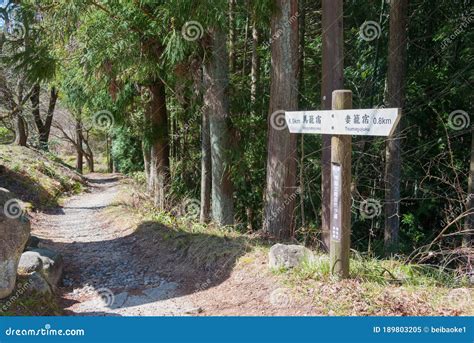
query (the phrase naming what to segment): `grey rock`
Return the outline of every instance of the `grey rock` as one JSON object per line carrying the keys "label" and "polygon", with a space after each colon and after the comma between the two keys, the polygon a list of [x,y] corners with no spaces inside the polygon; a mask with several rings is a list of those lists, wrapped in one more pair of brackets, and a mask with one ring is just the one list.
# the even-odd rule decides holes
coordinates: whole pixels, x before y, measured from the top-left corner
{"label": "grey rock", "polygon": [[18,269],[18,274],[22,275],[34,273],[32,272],[41,272],[43,268],[43,262],[39,255],[35,252],[27,251],[22,254],[19,262]]}
{"label": "grey rock", "polygon": [[12,292],[15,286],[16,280],[16,267],[17,263],[16,258],[12,253],[13,256],[9,256],[7,260],[0,261],[0,299],[8,297]]}
{"label": "grey rock", "polygon": [[41,240],[37,237],[36,236],[30,235],[29,239],[27,243],[27,247],[30,248],[38,248],[40,241]]}
{"label": "grey rock", "polygon": [[57,287],[62,276],[64,265],[63,257],[60,254],[48,249],[40,248],[32,248],[23,254],[29,254],[29,256],[35,256],[41,260],[43,265],[41,272],[44,278],[54,290]]}
{"label": "grey rock", "polygon": [[178,286],[176,283],[172,282],[167,282],[165,281],[161,283],[159,287],[150,288],[143,291],[143,293],[154,301],[158,301],[163,300],[168,298],[174,293]]}
{"label": "grey rock", "polygon": [[7,297],[11,294],[15,286],[17,274],[17,269],[20,258],[30,234],[30,224],[28,218],[22,214],[22,209],[18,207],[19,203],[10,201],[15,198],[14,194],[3,188],[0,188],[0,299]]}
{"label": "grey rock", "polygon": [[270,268],[293,268],[298,266],[304,261],[310,262],[314,261],[314,256],[312,252],[304,246],[298,245],[292,245],[276,244],[271,247],[269,254],[269,264]]}
{"label": "grey rock", "polygon": [[119,294],[114,296],[114,300],[113,303],[108,306],[112,309],[117,309],[122,307],[128,298],[128,296],[129,296],[127,292],[123,292]]}
{"label": "grey rock", "polygon": [[42,274],[38,272],[33,272],[29,277],[28,281],[30,285],[28,289],[29,291],[33,291],[42,294],[51,294],[52,292],[51,288],[49,284],[44,278]]}

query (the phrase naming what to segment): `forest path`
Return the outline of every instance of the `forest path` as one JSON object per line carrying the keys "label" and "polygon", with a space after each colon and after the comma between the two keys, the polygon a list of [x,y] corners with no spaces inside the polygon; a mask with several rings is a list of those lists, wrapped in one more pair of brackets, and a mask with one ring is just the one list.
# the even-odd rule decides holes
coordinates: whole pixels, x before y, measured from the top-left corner
{"label": "forest path", "polygon": [[150,245],[144,245],[145,240],[135,236],[133,224],[122,221],[119,226],[104,214],[104,210],[112,206],[119,191],[120,175],[108,174],[91,174],[86,177],[90,186],[87,192],[70,198],[59,208],[35,215],[32,222],[33,234],[42,239],[42,245],[61,253],[64,258],[63,284],[59,290],[66,313],[72,315],[122,315],[127,316],[142,315],[182,315],[193,311],[193,304],[179,298],[179,282],[170,281],[161,276],[164,265],[167,261],[160,261],[155,257]]}
{"label": "forest path", "polygon": [[[183,316],[187,315],[220,316],[262,315],[266,316],[285,315],[337,315],[336,310],[345,315],[450,315],[463,313],[455,308],[437,305],[432,308],[432,289],[421,289],[414,291],[395,285],[385,285],[380,287],[354,279],[332,282],[313,280],[297,283],[294,290],[268,268],[266,249],[253,249],[249,254],[244,246],[239,254],[230,258],[226,255],[225,260],[230,262],[209,267],[208,271],[196,267],[196,262],[207,268],[207,263],[198,259],[190,251],[191,247],[199,249],[201,256],[213,251],[213,245],[227,248],[238,243],[227,238],[184,232],[165,238],[174,229],[143,218],[133,211],[133,206],[124,206],[135,200],[127,192],[130,185],[118,174],[91,174],[87,176],[89,186],[84,193],[67,199],[62,206],[45,212],[32,214],[32,232],[41,239],[41,247],[49,248],[62,254],[64,258],[63,284],[59,288],[60,304],[67,315],[146,316]],[[466,295],[467,290],[461,289],[456,294]],[[176,242],[184,242],[177,249]]]}

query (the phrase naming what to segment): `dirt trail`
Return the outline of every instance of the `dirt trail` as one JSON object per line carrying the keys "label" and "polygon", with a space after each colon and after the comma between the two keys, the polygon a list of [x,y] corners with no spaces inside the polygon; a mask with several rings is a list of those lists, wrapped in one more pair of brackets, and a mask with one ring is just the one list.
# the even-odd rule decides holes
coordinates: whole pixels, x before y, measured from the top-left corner
{"label": "dirt trail", "polygon": [[141,249],[140,239],[132,235],[134,228],[130,223],[123,222],[123,225],[111,225],[110,220],[104,215],[103,210],[112,204],[119,191],[119,175],[88,175],[90,186],[89,192],[71,198],[60,208],[36,215],[33,220],[33,234],[42,239],[42,245],[60,252],[64,257],[65,264],[63,285],[58,292],[62,295],[65,312],[72,315],[163,315],[183,315],[193,311],[193,304],[180,298],[180,283],[175,280],[166,280],[163,276],[163,261],[157,261],[152,251]]}
{"label": "dirt trail", "polygon": [[[128,222],[126,218],[130,218],[130,213],[107,211],[121,192],[121,176],[112,174],[90,174],[88,178],[90,186],[87,192],[68,199],[62,207],[47,212],[34,214],[32,222],[33,234],[41,238],[41,246],[60,252],[64,257],[64,267],[63,284],[58,291],[65,313],[71,315],[166,316],[201,315],[305,315],[318,313],[313,307],[290,303],[286,292],[271,274],[266,263],[266,255],[254,257],[242,266],[235,267],[236,260],[210,271],[211,275],[197,271],[189,256],[182,259],[183,249],[170,249],[153,228],[148,228],[142,222],[142,230],[136,230],[136,223]],[[208,244],[228,244],[225,239],[216,243],[212,238],[207,238],[202,249]],[[186,238],[194,239],[192,234]]]}
{"label": "dirt trail", "polygon": [[432,295],[424,290],[410,295],[407,290],[394,286],[386,287],[377,295],[372,294],[369,302],[365,295],[367,286],[356,280],[328,283],[315,280],[299,285],[297,294],[269,270],[266,253],[257,249],[248,254],[243,251],[234,257],[225,255],[225,263],[210,265],[200,259],[195,259],[192,248],[199,248],[201,256],[208,256],[214,246],[224,247],[225,253],[231,245],[237,242],[230,239],[191,232],[181,232],[169,238],[173,228],[146,221],[138,217],[123,204],[115,208],[117,201],[135,201],[125,195],[121,175],[88,175],[90,187],[86,193],[68,199],[62,207],[47,212],[34,214],[32,221],[32,233],[41,239],[41,246],[60,252],[64,258],[63,283],[58,291],[65,313],[71,315],[150,316],[220,315],[332,315],[339,306],[347,306],[344,312],[353,315],[373,314],[378,315],[453,315],[443,308],[433,309],[426,299]]}

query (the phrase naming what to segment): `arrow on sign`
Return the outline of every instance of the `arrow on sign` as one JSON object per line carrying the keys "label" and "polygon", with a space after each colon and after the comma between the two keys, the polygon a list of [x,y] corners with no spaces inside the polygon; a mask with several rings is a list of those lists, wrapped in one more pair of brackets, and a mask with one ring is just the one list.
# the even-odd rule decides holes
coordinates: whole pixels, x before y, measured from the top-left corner
{"label": "arrow on sign", "polygon": [[391,136],[397,125],[401,115],[401,110],[398,108],[383,108],[381,109],[361,109],[339,110],[309,111],[294,111],[285,112],[285,117],[288,128],[291,133],[307,133],[337,135],[358,135],[381,136]]}

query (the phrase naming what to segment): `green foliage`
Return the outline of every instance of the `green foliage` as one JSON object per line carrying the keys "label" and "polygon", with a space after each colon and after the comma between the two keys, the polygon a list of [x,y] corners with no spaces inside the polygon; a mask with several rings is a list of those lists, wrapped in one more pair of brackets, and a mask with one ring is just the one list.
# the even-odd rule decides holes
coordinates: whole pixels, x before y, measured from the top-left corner
{"label": "green foliage", "polygon": [[113,144],[112,153],[113,161],[114,159],[118,171],[127,174],[133,174],[131,173],[142,171],[144,167],[143,164],[143,155],[141,141],[139,135],[131,130],[131,128],[123,127],[115,130]]}
{"label": "green foliage", "polygon": [[147,182],[145,173],[141,171],[136,171],[138,172],[132,172],[130,175],[131,178],[140,186],[146,186],[146,184]]}
{"label": "green foliage", "polygon": [[51,81],[55,75],[57,65],[57,61],[52,54],[52,46],[53,42],[49,39],[48,32],[41,24],[41,19],[37,15],[35,7],[27,1],[20,5],[12,2],[5,6],[5,10],[0,15],[1,21],[10,22],[17,31],[15,34],[16,39],[6,39],[4,43],[7,46],[2,49],[8,51],[8,54],[2,54],[0,61],[11,66],[14,71],[24,74],[27,80],[32,83],[38,82]]}
{"label": "green foliage", "polygon": [[[42,21],[35,20],[38,2],[30,0],[16,6],[18,19],[27,27],[27,41],[4,43],[9,56],[0,59],[0,63],[20,72],[31,82],[55,83],[60,90],[60,101],[88,130],[92,140],[103,143],[111,137],[113,160],[119,171],[133,175],[143,183],[143,147],[149,148],[152,140],[168,129],[170,152],[170,198],[176,201],[186,197],[199,198],[200,188],[202,93],[201,64],[209,58],[209,30],[216,27],[229,32],[228,2],[207,0],[129,1],[124,2],[47,0],[41,2]],[[463,27],[470,9],[465,2],[436,2],[436,13],[450,13],[449,17],[433,15],[433,4],[426,1],[410,1],[409,41],[406,86],[406,105],[402,127],[401,240],[400,253],[408,254],[431,242],[445,225],[453,212],[458,214],[464,210],[469,166],[470,138],[469,130],[453,130],[449,125],[449,114],[456,110],[470,111],[472,107],[472,31]],[[235,191],[235,208],[238,230],[261,229],[265,172],[271,62],[270,35],[270,18],[276,9],[271,1],[236,2],[234,17],[234,64],[229,73],[229,104],[232,148],[227,153],[232,155],[230,169]],[[345,1],[344,12],[344,86],[354,91],[354,108],[384,106],[389,34],[389,6],[385,0]],[[363,218],[359,206],[365,199],[376,199],[384,206],[385,138],[353,137],[353,189],[352,248],[379,256],[383,254],[384,210],[373,218]],[[296,231],[295,240],[316,245],[321,238],[321,137],[316,135],[300,135],[298,170],[303,193],[295,211]],[[300,109],[319,109],[321,94],[321,1],[305,1],[298,18],[305,19],[303,68],[298,90]],[[151,128],[144,119],[151,106],[146,90],[155,80],[162,80],[166,87],[168,125]],[[252,26],[255,22],[260,34],[256,52],[261,62],[256,102],[250,100],[252,41]],[[377,39],[366,41],[360,36],[360,27],[368,20],[377,22],[381,29]],[[112,126],[104,130],[93,125],[95,117],[102,110],[111,114]],[[182,33],[188,22],[196,22],[202,27],[196,40],[187,40]],[[460,236],[436,243],[459,247]],[[445,233],[452,234],[460,230],[460,220]],[[4,127],[0,132],[0,142],[9,136],[8,130]],[[94,147],[104,153],[105,143]]]}
{"label": "green foliage", "polygon": [[5,127],[0,127],[0,144],[3,143],[9,143],[13,141],[15,137],[13,132]]}

